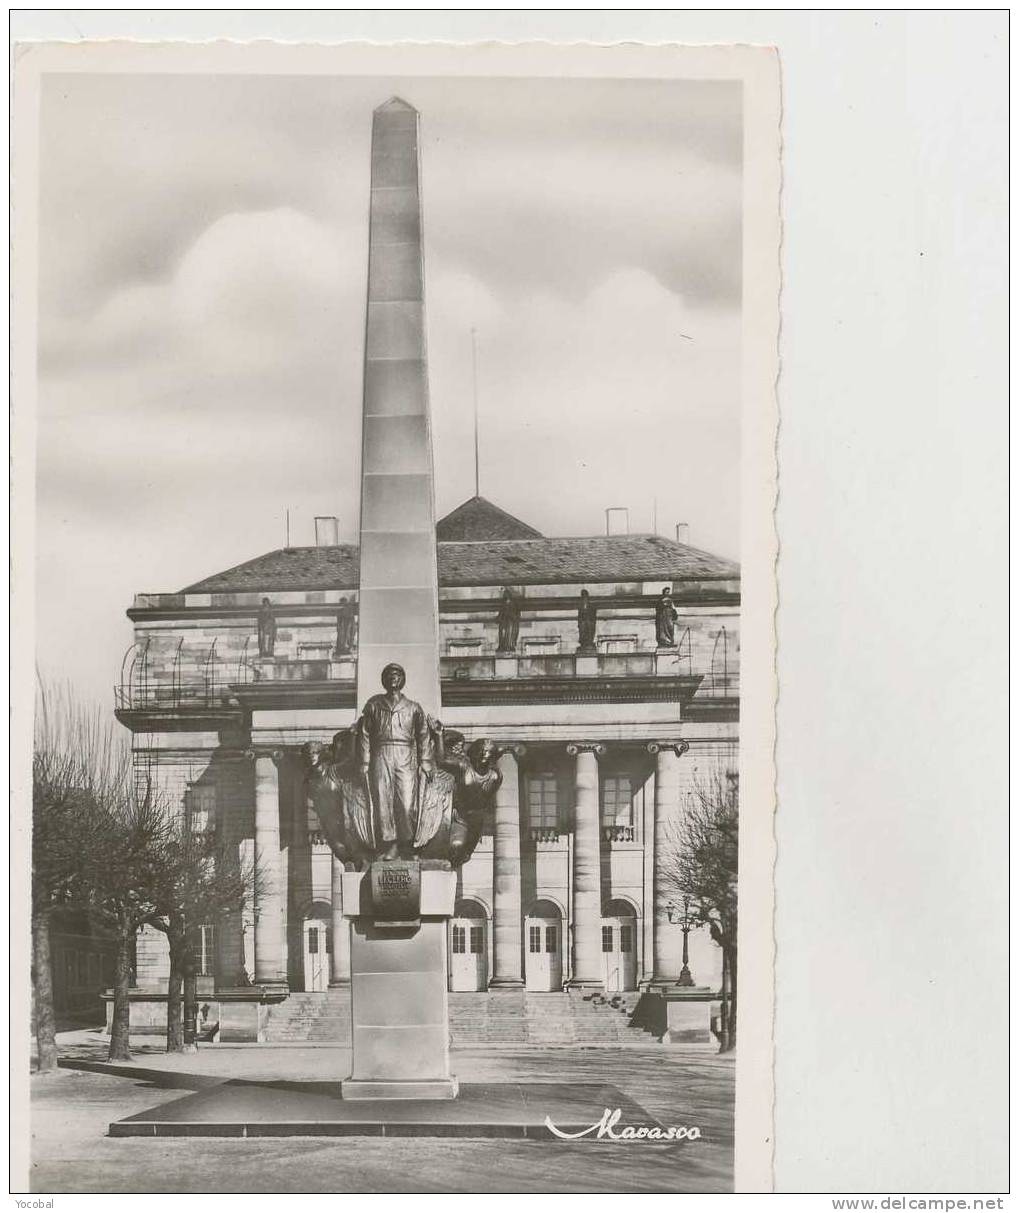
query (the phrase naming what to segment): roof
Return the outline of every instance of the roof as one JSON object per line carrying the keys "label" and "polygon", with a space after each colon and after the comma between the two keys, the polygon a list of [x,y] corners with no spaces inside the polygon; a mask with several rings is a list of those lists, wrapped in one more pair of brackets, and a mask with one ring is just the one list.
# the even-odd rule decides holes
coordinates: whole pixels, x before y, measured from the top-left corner
{"label": "roof", "polygon": [[[482,542],[438,542],[439,586],[501,585],[628,582],[633,581],[723,580],[739,578],[738,564],[653,534],[568,538],[539,538]],[[224,593],[250,591],[295,591],[357,588],[359,571],[358,550],[355,545],[278,549],[187,587],[182,593]]]}
{"label": "roof", "polygon": [[474,542],[502,540],[542,538],[541,533],[480,496],[476,495],[464,502],[436,524],[436,534],[439,542],[453,541]]}

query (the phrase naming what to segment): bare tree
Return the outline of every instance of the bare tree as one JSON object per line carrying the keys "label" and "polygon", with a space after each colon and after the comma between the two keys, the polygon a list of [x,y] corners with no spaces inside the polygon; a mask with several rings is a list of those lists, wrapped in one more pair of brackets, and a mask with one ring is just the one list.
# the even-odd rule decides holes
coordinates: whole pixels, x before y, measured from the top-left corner
{"label": "bare tree", "polygon": [[113,722],[97,707],[80,703],[69,687],[50,685],[40,679],[37,685],[33,747],[32,874],[32,974],[39,1070],[53,1070],[57,1064],[50,934],[53,913],[58,907],[86,905],[105,830],[104,807],[117,798],[130,774],[130,753]]}
{"label": "bare tree", "polygon": [[136,790],[130,777],[117,798],[111,798],[103,805],[99,859],[90,882],[90,910],[110,931],[116,942],[113,1013],[109,1054],[109,1060],[129,1060],[130,998],[132,952],[137,931],[157,915],[164,868],[173,830],[173,821],[164,804],[149,790]]}
{"label": "bare tree", "polygon": [[187,809],[174,820],[165,847],[165,861],[156,898],[158,910],[148,921],[167,936],[170,959],[167,1011],[167,1052],[185,1052],[194,1049],[194,1023],[197,1013],[197,968],[201,926],[215,921],[229,911],[242,911],[250,898],[257,897],[265,881],[260,866],[242,864],[235,854],[218,844],[215,827],[193,819]]}
{"label": "bare tree", "polygon": [[718,769],[696,784],[687,797],[682,814],[667,833],[665,850],[659,861],[663,882],[677,897],[689,899],[691,918],[707,927],[712,939],[721,949],[723,962],[720,1052],[732,1051],[736,1044],[737,976],[739,783],[736,772]]}

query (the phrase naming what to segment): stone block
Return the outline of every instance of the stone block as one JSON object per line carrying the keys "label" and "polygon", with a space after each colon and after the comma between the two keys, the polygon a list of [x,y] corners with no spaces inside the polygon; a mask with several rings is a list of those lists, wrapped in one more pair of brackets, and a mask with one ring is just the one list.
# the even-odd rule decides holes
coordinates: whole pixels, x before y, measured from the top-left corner
{"label": "stone block", "polygon": [[[424,416],[374,416],[364,418],[363,470],[365,474],[406,475],[418,475],[430,482],[431,467],[430,450],[426,422]],[[427,503],[431,504],[430,489]]]}
{"label": "stone block", "polygon": [[[402,475],[383,473],[366,475],[362,482],[362,533],[378,530],[425,531],[430,533],[433,524],[430,472],[423,472],[418,474]],[[372,374],[372,367],[367,373]]]}
{"label": "stone block", "polygon": [[[436,556],[434,541],[428,532],[376,532],[363,544],[360,570],[361,588],[376,586],[397,587],[429,587],[435,582]],[[433,611],[430,595],[426,609]]]}
{"label": "stone block", "polygon": [[419,702],[429,713],[438,714],[440,707],[437,667],[437,644],[433,641],[397,645],[383,639],[375,643],[360,642],[358,656],[358,700],[362,706],[369,696],[381,692],[380,678],[382,670],[388,662],[397,661],[404,667],[407,678],[406,692],[409,697]]}
{"label": "stone block", "polygon": [[347,1080],[340,1084],[342,1095],[345,1100],[422,1100],[455,1099],[459,1090],[459,1085],[455,1076],[444,1080],[422,1081],[402,1081],[390,1082]]}
{"label": "stone block", "polygon": [[495,678],[516,678],[518,673],[518,658],[515,655],[511,656],[497,656],[495,660]]}
{"label": "stone block", "polygon": [[423,415],[427,408],[427,387],[425,365],[422,359],[387,359],[367,363],[365,368],[364,391],[364,415]]}
{"label": "stone block", "polygon": [[578,654],[575,659],[576,663],[576,675],[579,677],[591,677],[596,676],[599,672],[599,660],[597,654]]}
{"label": "stone block", "polygon": [[423,304],[418,301],[396,301],[392,302],[368,302],[366,357],[369,361],[375,359],[418,359],[424,357],[424,327]]}
{"label": "stone block", "polygon": [[371,190],[371,221],[370,246],[372,250],[385,244],[413,244],[420,247],[421,231],[419,199],[417,190],[414,186]]}
{"label": "stone block", "polygon": [[[406,1027],[409,1023],[423,1027],[444,1027],[446,1012],[446,983],[443,976],[433,971],[359,972],[352,974],[351,986],[355,1020],[363,1027]],[[379,940],[379,951],[384,947],[385,941]]]}
{"label": "stone block", "polygon": [[655,655],[655,674],[661,676],[677,676],[685,672],[681,665],[681,659],[677,650],[671,649],[658,649]]}
{"label": "stone block", "polygon": [[711,1044],[714,1040],[711,1031],[712,1006],[715,996],[709,991],[691,990],[688,994],[670,991],[666,995],[666,1029],[663,1044]]}
{"label": "stone block", "polygon": [[[361,627],[359,641],[362,646],[381,645],[393,646],[391,660],[397,660],[399,656],[395,649],[403,645],[436,643],[437,625],[437,606],[434,589],[426,587],[418,588],[367,588],[362,584],[360,600]],[[406,694],[415,699],[422,690],[420,685],[416,687],[410,680],[408,671]],[[437,656],[433,646],[433,660]]]}
{"label": "stone block", "polygon": [[422,271],[420,246],[416,243],[379,245],[372,249],[369,270],[368,298],[372,301],[401,301],[422,299]]}
{"label": "stone block", "polygon": [[[431,935],[417,941],[408,929],[407,933],[387,934],[386,938],[393,940],[392,946],[373,954],[374,958],[394,967],[382,971],[395,971],[405,968],[415,961],[422,961],[428,967],[435,965],[445,956],[445,940]],[[370,902],[367,898],[367,873],[346,871],[342,875],[342,896],[344,917],[360,920],[352,938],[352,957],[363,941],[365,948],[382,935],[370,920]],[[452,917],[456,894],[456,875],[448,871],[426,869],[421,872],[421,917]],[[436,953],[430,956],[426,952],[429,938]],[[362,901],[362,883],[366,892]]]}
{"label": "stone block", "polygon": [[257,995],[250,1000],[223,1001],[220,1006],[220,1024],[219,1039],[221,1043],[236,1042],[262,1042],[265,1038],[265,1026],[267,1015],[267,1008],[259,1002]]}

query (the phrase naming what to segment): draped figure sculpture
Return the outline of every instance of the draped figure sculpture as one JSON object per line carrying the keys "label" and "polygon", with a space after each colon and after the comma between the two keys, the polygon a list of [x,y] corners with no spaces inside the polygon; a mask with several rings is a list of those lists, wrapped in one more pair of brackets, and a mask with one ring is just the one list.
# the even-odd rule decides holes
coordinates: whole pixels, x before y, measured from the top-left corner
{"label": "draped figure sculpture", "polygon": [[488,739],[477,739],[465,751],[464,736],[426,715],[420,705],[402,695],[404,671],[394,664],[382,672],[386,694],[371,697],[356,724],[336,734],[327,747],[305,747],[308,797],[334,854],[348,867],[361,871],[375,859],[418,858],[442,866],[459,867],[471,856],[481,836],[486,811],[503,779],[496,766],[500,750]]}

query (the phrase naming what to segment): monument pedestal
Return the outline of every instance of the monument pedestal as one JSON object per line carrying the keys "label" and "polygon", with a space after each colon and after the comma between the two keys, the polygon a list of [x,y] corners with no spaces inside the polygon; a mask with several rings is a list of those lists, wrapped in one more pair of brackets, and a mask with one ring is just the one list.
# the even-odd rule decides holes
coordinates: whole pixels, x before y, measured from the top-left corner
{"label": "monument pedestal", "polygon": [[340,1086],[344,1100],[454,1099],[458,1092],[457,1080],[450,1074],[448,1006],[448,925],[455,903],[456,877],[452,871],[428,870],[420,871],[420,920],[400,925],[375,918],[369,873],[343,873],[343,915],[350,923],[351,963],[352,1073]]}
{"label": "monument pedestal", "polygon": [[719,1002],[719,995],[707,987],[688,987],[670,986],[662,990],[666,1008],[666,1025],[662,1040],[663,1044],[712,1044],[716,1041],[711,1030],[712,1015]]}

